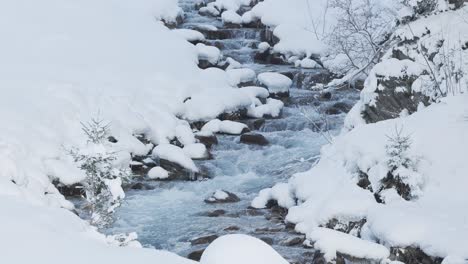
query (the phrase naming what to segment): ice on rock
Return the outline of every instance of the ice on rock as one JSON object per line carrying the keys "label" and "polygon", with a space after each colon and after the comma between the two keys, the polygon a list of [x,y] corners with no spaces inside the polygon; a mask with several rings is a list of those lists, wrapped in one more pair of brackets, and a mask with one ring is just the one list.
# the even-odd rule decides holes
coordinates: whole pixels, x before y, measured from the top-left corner
{"label": "ice on rock", "polygon": [[220,237],[211,243],[206,249],[201,257],[200,264],[247,264],[290,264],[282,257],[270,246],[261,240],[250,236],[238,234],[233,235],[228,235]]}
{"label": "ice on rock", "polygon": [[324,255],[325,259],[330,262],[336,258],[336,254],[340,253],[361,259],[366,259],[380,261],[387,259],[390,254],[389,250],[385,246],[372,242],[360,239],[360,238],[341,232],[326,228],[315,228],[307,237],[314,242],[314,248],[321,251]]}
{"label": "ice on rock", "polygon": [[148,178],[153,179],[166,179],[169,177],[169,173],[163,168],[158,166],[153,168],[148,172]]}
{"label": "ice on rock", "polygon": [[205,39],[204,35],[200,32],[195,30],[189,29],[174,29],[173,32],[190,42],[201,41],[205,40]]}
{"label": "ice on rock", "polygon": [[248,129],[247,125],[238,122],[227,120],[222,121],[218,119],[214,119],[204,125],[201,130],[202,132],[215,133],[223,133],[227,134],[238,135],[240,134],[247,129]]}
{"label": "ice on rock", "polygon": [[186,154],[182,148],[169,144],[161,144],[157,146],[153,149],[152,156],[162,159],[164,159],[175,163],[193,172],[198,172],[198,169],[195,164],[190,157]]}
{"label": "ice on rock", "polygon": [[246,68],[243,68],[239,69],[230,69],[226,70],[227,76],[228,74],[229,81],[232,86],[236,86],[243,83],[254,82],[256,79],[256,73],[252,69]]}
{"label": "ice on rock", "polygon": [[285,93],[289,92],[289,88],[291,87],[293,83],[291,79],[286,76],[279,73],[271,72],[266,72],[258,75],[258,79],[259,83],[265,85],[271,93],[275,94],[278,93]]}
{"label": "ice on rock", "polygon": [[222,19],[224,23],[237,24],[241,24],[242,22],[242,17],[234,11],[232,10],[228,10],[224,12],[223,12],[221,16]]}
{"label": "ice on rock", "polygon": [[206,60],[212,64],[217,64],[219,61],[221,57],[221,53],[219,49],[213,46],[208,46],[202,43],[198,43],[196,46],[198,52],[198,56],[199,60]]}

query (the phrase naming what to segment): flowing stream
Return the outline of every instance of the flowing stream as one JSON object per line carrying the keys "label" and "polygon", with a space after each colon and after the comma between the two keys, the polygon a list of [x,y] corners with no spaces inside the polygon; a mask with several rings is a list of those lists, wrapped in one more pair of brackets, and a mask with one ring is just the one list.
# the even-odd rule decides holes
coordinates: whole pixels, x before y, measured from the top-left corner
{"label": "flowing stream", "polygon": [[[307,84],[297,82],[298,78],[319,76],[324,73],[320,70],[306,70],[286,65],[260,64],[255,62],[253,58],[261,41],[262,29],[256,28],[224,29],[222,23],[218,18],[202,16],[195,9],[193,0],[182,0],[181,5],[186,13],[185,22],[179,27],[186,28],[197,28],[212,25],[228,33],[229,38],[207,40],[205,44],[218,46],[225,57],[231,57],[257,72],[274,71],[288,74],[295,79],[295,85],[279,119],[267,119],[258,132],[265,136],[271,144],[267,146],[246,145],[239,142],[239,136],[218,135],[219,144],[212,148],[213,160],[197,161],[197,165],[207,168],[212,178],[201,181],[192,181],[149,182],[156,188],[152,190],[130,190],[124,203],[116,212],[118,219],[108,232],[112,233],[129,232],[138,232],[139,240],[144,246],[167,250],[186,256],[195,251],[204,249],[208,243],[192,245],[193,239],[211,235],[221,235],[231,233],[240,233],[253,235],[269,243],[289,261],[297,263],[309,263],[314,250],[303,247],[302,244],[287,243],[288,240],[303,237],[289,228],[269,210],[254,210],[248,208],[253,198],[264,188],[272,187],[275,183],[285,182],[295,173],[308,170],[318,158],[321,146],[327,143],[322,133],[318,132],[315,124],[308,121],[301,113],[305,112],[313,119],[321,120],[317,112],[326,113],[332,106],[351,106],[358,96],[358,92],[348,90],[334,91],[332,98],[328,100],[320,99],[320,93],[305,89]],[[208,204],[203,201],[216,190],[225,190],[236,194],[242,200],[238,203],[218,204]],[[337,133],[341,127],[345,112],[327,115],[329,133]],[[217,210],[224,210],[223,214],[213,217],[206,216]]]}

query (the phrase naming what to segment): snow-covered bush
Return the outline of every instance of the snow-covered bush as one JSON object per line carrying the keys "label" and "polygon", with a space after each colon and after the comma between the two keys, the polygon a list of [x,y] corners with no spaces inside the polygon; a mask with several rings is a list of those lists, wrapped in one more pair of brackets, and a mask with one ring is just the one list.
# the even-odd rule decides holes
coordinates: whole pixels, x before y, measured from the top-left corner
{"label": "snow-covered bush", "polygon": [[115,167],[114,162],[116,159],[116,153],[109,151],[105,144],[109,134],[109,125],[102,120],[93,118],[89,123],[82,123],[82,131],[86,134],[88,141],[85,148],[80,149],[74,148],[68,151],[81,170],[85,171],[86,177],[83,184],[89,211],[91,218],[91,224],[101,228],[110,224],[113,220],[112,214],[115,208],[120,205],[120,201],[124,196],[123,191],[121,188],[122,181],[127,179],[129,175],[128,170]]}
{"label": "snow-covered bush", "polygon": [[385,147],[387,156],[387,161],[388,171],[387,176],[382,180],[382,184],[380,192],[386,189],[395,188],[399,195],[408,200],[418,195],[421,191],[420,187],[421,177],[417,171],[417,169],[419,158],[417,157],[411,156],[410,152],[412,144],[411,136],[403,134],[403,128],[396,128],[393,135],[387,136],[388,141]]}

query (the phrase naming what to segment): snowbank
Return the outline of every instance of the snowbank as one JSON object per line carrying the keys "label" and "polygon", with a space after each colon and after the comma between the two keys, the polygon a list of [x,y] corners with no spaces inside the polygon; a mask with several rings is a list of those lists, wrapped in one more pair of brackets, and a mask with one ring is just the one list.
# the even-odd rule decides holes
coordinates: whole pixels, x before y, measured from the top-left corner
{"label": "snowbank", "polygon": [[[185,32],[171,31],[156,19],[174,21],[181,11],[176,0],[92,1],[17,0],[0,2],[0,33],[5,40],[0,43],[0,120],[2,127],[0,133],[0,210],[5,213],[0,225],[6,228],[2,248],[9,249],[1,258],[10,263],[28,263],[27,256],[33,257],[36,262],[61,263],[64,258],[73,263],[94,263],[105,262],[126,263],[147,257],[153,262],[174,263],[191,263],[168,254],[150,250],[113,249],[97,245],[79,218],[63,209],[46,208],[73,208],[51,183],[54,178],[68,185],[84,179],[64,149],[72,146],[81,147],[86,143],[86,136],[82,133],[80,122],[86,122],[97,116],[110,123],[111,134],[118,141],[110,147],[117,152],[119,164],[128,167],[131,155],[146,155],[151,148],[151,144],[144,145],[133,135],[142,134],[154,144],[167,144],[177,135],[185,137],[175,129],[181,124],[179,118],[211,120],[226,110],[232,110],[252,104],[250,97],[230,86],[225,71],[199,70],[197,48],[186,41],[194,38]],[[188,157],[185,164],[192,169],[196,169]],[[24,202],[45,207],[32,207]],[[61,251],[65,257],[56,257]],[[40,223],[41,216],[48,220]]]}
{"label": "snowbank", "polygon": [[[464,246],[468,241],[468,229],[463,219],[468,219],[468,212],[464,209],[468,203],[468,198],[465,194],[468,190],[468,167],[464,154],[468,148],[468,123],[466,117],[468,113],[468,95],[460,95],[442,99],[441,103],[430,106],[411,115],[358,127],[335,138],[333,143],[323,148],[320,162],[308,172],[296,174],[289,182],[287,187],[280,185],[283,192],[272,192],[275,188],[263,191],[254,202],[256,207],[262,207],[269,198],[288,201],[284,194],[289,194],[291,199],[298,199],[298,205],[290,206],[289,201],[282,205],[290,208],[286,220],[296,224],[296,230],[307,234],[310,239],[319,239],[316,228],[327,223],[332,219],[337,219],[344,223],[366,218],[368,223],[363,227],[362,239],[376,241],[388,247],[418,247],[430,256],[468,258],[468,249]],[[417,178],[409,178],[409,186],[420,188],[421,194],[407,202],[391,188],[384,194],[385,204],[377,203],[372,192],[357,185],[363,171],[367,175],[373,191],[381,189],[383,178],[387,176],[387,156],[385,147],[388,143],[388,135],[392,135],[397,127],[403,128],[405,133],[410,135],[412,143],[410,151],[411,157],[418,157]],[[346,242],[350,237],[337,238],[342,242],[335,241],[331,244],[336,246]]]}
{"label": "snowbank", "polygon": [[228,235],[218,238],[207,247],[202,256],[200,262],[202,264],[217,264],[221,263],[226,264],[288,264],[288,262],[284,259],[272,248],[264,242],[256,238],[245,235],[235,234],[233,235]]}

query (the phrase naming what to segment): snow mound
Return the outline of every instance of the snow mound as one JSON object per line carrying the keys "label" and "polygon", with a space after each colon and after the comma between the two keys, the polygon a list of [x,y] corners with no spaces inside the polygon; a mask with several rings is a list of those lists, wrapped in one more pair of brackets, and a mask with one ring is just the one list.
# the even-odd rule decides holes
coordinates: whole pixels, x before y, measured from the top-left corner
{"label": "snow mound", "polygon": [[193,159],[205,159],[209,157],[209,154],[207,150],[205,145],[200,143],[194,143],[196,144],[185,145],[183,149],[183,150],[186,154],[188,156]]}
{"label": "snow mound", "polygon": [[221,51],[216,47],[212,46],[208,46],[202,43],[198,43],[196,46],[198,52],[198,56],[199,60],[206,60],[212,64],[217,64],[219,61],[221,57]]}
{"label": "snow mound", "polygon": [[269,116],[275,118],[279,116],[283,107],[284,107],[284,103],[281,101],[276,99],[268,98],[266,104],[261,105],[249,108],[248,111],[247,115],[250,117],[257,118],[261,118],[267,116]]}
{"label": "snow mound", "polygon": [[195,30],[189,29],[173,29],[175,30],[171,30],[186,40],[190,42],[200,41],[204,41],[205,39],[204,35],[200,32]]}
{"label": "snow mound", "polygon": [[229,81],[232,86],[236,86],[243,83],[254,82],[256,79],[256,74],[254,70],[247,68],[243,68],[239,69],[230,69],[226,70],[227,76],[228,74]]}
{"label": "snow mound", "polygon": [[293,83],[291,79],[286,76],[279,73],[271,72],[266,72],[258,75],[258,79],[259,83],[265,85],[271,93],[281,93],[288,92]]}
{"label": "snow mound", "polygon": [[263,87],[255,86],[247,86],[245,87],[241,87],[240,90],[241,91],[245,93],[251,97],[256,98],[267,98],[269,97],[269,93],[267,89]]}
{"label": "snow mound", "polygon": [[158,158],[167,160],[175,163],[193,172],[198,172],[198,169],[195,164],[190,157],[184,151],[184,150],[176,146],[169,144],[162,144],[157,146],[153,149],[152,156]]}
{"label": "snow mound", "polygon": [[166,179],[169,177],[169,173],[163,168],[158,166],[151,169],[148,173],[148,178],[153,179]]}
{"label": "snow mound", "polygon": [[238,122],[227,120],[222,121],[218,119],[214,119],[204,125],[201,130],[202,132],[215,133],[222,133],[234,135],[238,135],[240,134],[247,129],[248,129],[247,125]]}
{"label": "snow mound", "polygon": [[317,228],[309,234],[308,238],[314,242],[314,248],[319,250],[323,253],[326,260],[331,261],[336,258],[336,253],[340,253],[362,259],[381,261],[387,259],[390,254],[389,250],[384,246],[368,241],[363,240],[354,236],[327,228]]}
{"label": "snow mound", "polygon": [[228,235],[220,237],[211,243],[206,249],[201,257],[200,264],[238,264],[240,263],[245,264],[288,264],[288,262],[279,255],[274,249],[264,242],[256,238],[250,236],[238,234]]}
{"label": "snow mound", "polygon": [[234,11],[233,10],[229,10],[224,12],[223,12],[221,16],[222,20],[224,23],[237,24],[241,24],[242,22],[242,17]]}

